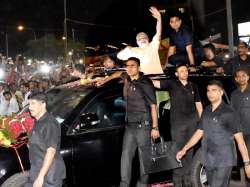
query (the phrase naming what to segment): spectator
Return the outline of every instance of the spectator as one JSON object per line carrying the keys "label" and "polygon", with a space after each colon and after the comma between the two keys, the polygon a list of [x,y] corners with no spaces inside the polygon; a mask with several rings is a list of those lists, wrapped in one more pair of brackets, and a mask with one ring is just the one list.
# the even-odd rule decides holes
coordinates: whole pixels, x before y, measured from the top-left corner
{"label": "spectator", "polygon": [[5,109],[2,114],[0,114],[1,115],[5,115],[9,116],[14,114],[12,113],[17,113],[19,110],[19,106],[17,101],[15,97],[15,95],[14,97],[10,91],[5,91],[3,94],[6,101],[5,104],[4,109],[5,107]]}
{"label": "spectator", "polygon": [[225,64],[224,69],[225,73],[228,74],[235,74],[236,70],[240,68],[247,68],[249,72],[250,70],[250,58],[248,54],[248,46],[246,42],[240,41],[237,47],[237,50],[238,54],[234,57],[231,59],[229,63]]}
{"label": "spectator", "polygon": [[[28,103],[28,98],[31,93],[30,85],[30,83],[24,83],[20,85],[20,91],[22,92],[24,99],[22,103],[22,108],[24,108]],[[31,89],[32,87],[31,85]],[[31,84],[32,85],[32,82]]]}
{"label": "spectator", "polygon": [[50,87],[51,85],[50,84],[50,80],[48,79],[42,79],[41,83],[42,85],[42,89],[43,91],[47,91]]}
{"label": "spectator", "polygon": [[159,11],[154,7],[150,7],[150,13],[151,11],[153,17],[157,20],[156,29],[156,33],[151,42],[149,42],[149,39],[147,34],[143,32],[138,33],[136,37],[136,40],[139,47],[127,47],[123,50],[118,53],[117,57],[122,60],[126,60],[131,57],[135,57],[139,59],[140,59],[141,65],[140,67],[142,72],[145,74],[162,74],[163,72],[160,61],[158,51],[160,43],[162,26],[161,19],[161,15]]}
{"label": "spectator", "polygon": [[168,51],[167,60],[170,64],[175,65],[181,63],[189,64],[193,66],[200,63],[203,57],[203,52],[202,47],[200,43],[194,36],[192,32],[186,26],[182,25],[182,20],[179,14],[173,14],[175,15],[171,15],[170,19],[170,23],[169,23],[172,29],[172,31],[170,34],[170,46]]}
{"label": "spectator", "polygon": [[82,79],[85,79],[86,77],[85,70],[85,66],[82,64],[75,64],[74,66],[72,75],[75,77]]}
{"label": "spectator", "polygon": [[110,56],[106,55],[108,56],[104,56],[103,64],[104,68],[105,74],[106,75],[110,76],[114,71],[118,67],[115,61],[114,57]]}
{"label": "spectator", "polygon": [[203,67],[211,69],[211,70],[216,68],[224,66],[223,65],[223,59],[221,57],[217,56],[216,57],[216,53],[215,46],[211,43],[204,45],[203,47],[205,58],[203,62],[202,61],[201,66],[203,66]]}

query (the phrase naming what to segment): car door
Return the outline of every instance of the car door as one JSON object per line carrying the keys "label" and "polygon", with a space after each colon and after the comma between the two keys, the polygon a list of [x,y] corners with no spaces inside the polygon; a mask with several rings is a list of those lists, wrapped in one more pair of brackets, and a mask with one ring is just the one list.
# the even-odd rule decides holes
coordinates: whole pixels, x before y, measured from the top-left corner
{"label": "car door", "polygon": [[87,104],[86,109],[82,111],[80,117],[76,120],[74,136],[72,136],[73,148],[73,160],[74,180],[77,184],[93,186],[111,186],[111,184],[118,184],[120,177],[120,161],[125,118],[125,113],[124,102],[121,89],[114,89],[102,93],[98,95]]}

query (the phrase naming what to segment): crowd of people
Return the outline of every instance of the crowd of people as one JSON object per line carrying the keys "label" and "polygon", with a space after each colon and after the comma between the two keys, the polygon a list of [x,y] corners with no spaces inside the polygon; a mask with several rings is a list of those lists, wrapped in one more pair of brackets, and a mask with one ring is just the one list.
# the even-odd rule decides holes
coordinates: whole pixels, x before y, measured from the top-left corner
{"label": "crowd of people", "polygon": [[[22,58],[17,58],[15,62],[1,61],[1,68],[5,69],[6,75],[0,85],[0,116],[11,115],[16,113],[29,104],[32,116],[36,118],[36,124],[47,126],[46,122],[47,118],[53,125],[52,131],[59,131],[56,123],[46,110],[46,96],[42,94],[34,94],[38,91],[43,92],[54,86],[63,85],[69,87],[93,82],[97,86],[101,86],[112,79],[120,77],[124,82],[124,97],[127,102],[126,130],[124,136],[121,163],[121,187],[126,187],[130,186],[132,161],[137,147],[149,144],[151,137],[156,140],[160,135],[158,125],[155,87],[167,90],[170,95],[171,108],[170,113],[171,132],[172,140],[176,142],[181,151],[176,155],[177,160],[182,160],[183,167],[175,170],[173,174],[174,187],[192,186],[190,179],[190,165],[192,157],[192,151],[188,151],[202,138],[203,163],[207,168],[208,183],[210,187],[224,187],[228,186],[232,168],[236,163],[235,147],[233,139],[235,138],[244,161],[246,174],[250,177],[250,162],[248,151],[250,147],[248,110],[250,105],[248,82],[249,78],[250,60],[248,53],[248,45],[244,42],[240,41],[237,48],[237,55],[225,63],[221,57],[216,55],[216,49],[212,43],[202,46],[191,31],[182,22],[181,16],[177,14],[170,16],[169,24],[172,29],[170,36],[170,45],[167,56],[166,64],[161,64],[158,52],[160,44],[162,28],[161,14],[154,6],[148,10],[156,20],[156,32],[151,42],[147,34],[143,32],[138,33],[136,37],[137,47],[127,47],[119,52],[116,57],[107,55],[103,57],[103,67],[86,66],[82,64],[77,64],[59,67],[55,64],[49,64],[55,68],[46,73],[37,73],[43,64],[35,64],[31,66],[25,64]],[[54,171],[58,170],[57,165],[53,165],[54,157],[61,161],[58,155],[60,140],[60,134],[46,130],[44,135],[47,139],[41,139],[37,143],[36,135],[32,134],[30,154],[31,162],[31,169],[29,184],[39,187],[50,182],[45,173],[50,173],[52,164]],[[193,83],[188,81],[189,72],[196,72],[198,66],[215,73],[235,75],[235,79],[239,86],[238,90],[233,93],[232,98],[233,109],[222,101],[223,87],[219,81],[211,81],[207,87],[207,95],[211,105],[203,109],[197,86]],[[164,70],[172,66],[176,68],[176,80],[152,81],[144,75],[151,74],[163,74]],[[139,187],[147,187],[148,176],[142,173],[137,185]],[[55,176],[55,185],[61,186],[65,172],[61,172],[63,176]],[[43,152],[39,155],[35,155],[35,150],[42,146]],[[125,64],[117,64],[116,58],[126,62]],[[93,80],[102,73],[104,78]],[[40,166],[35,165],[36,159],[40,159]],[[33,132],[40,132],[39,125]],[[118,71],[123,68],[127,71]],[[56,135],[50,137],[51,133]],[[38,174],[37,179],[34,173]]]}

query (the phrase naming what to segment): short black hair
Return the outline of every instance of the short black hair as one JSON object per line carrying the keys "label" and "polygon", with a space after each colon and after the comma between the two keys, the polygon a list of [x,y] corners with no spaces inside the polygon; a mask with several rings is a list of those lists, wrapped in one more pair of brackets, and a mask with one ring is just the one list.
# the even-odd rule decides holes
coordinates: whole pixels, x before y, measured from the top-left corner
{"label": "short black hair", "polygon": [[169,14],[169,20],[174,17],[176,17],[180,19],[181,20],[182,20],[182,16],[180,12],[181,11],[174,10],[176,11],[171,11]]}
{"label": "short black hair", "polygon": [[206,48],[210,49],[214,54],[216,51],[215,46],[211,43],[207,43],[209,44],[205,44],[203,47],[204,49]]}
{"label": "short black hair", "polygon": [[214,79],[214,80],[209,81],[207,86],[210,86],[215,85],[219,87],[224,90],[223,85],[221,81],[217,80]]}
{"label": "short black hair", "polygon": [[137,65],[140,66],[140,60],[137,58],[135,57],[131,57],[127,59],[129,60],[126,61],[126,63],[131,60],[135,62],[136,62]]}
{"label": "short black hair", "polygon": [[3,96],[8,95],[12,95],[10,91],[4,91],[3,94]]}
{"label": "short black hair", "polygon": [[238,42],[238,45],[242,44],[243,46],[244,44],[244,47],[248,48],[248,44],[245,42],[241,40]]}
{"label": "short black hair", "polygon": [[82,64],[75,64],[74,67],[74,69],[78,71],[83,74],[85,73],[85,66]]}
{"label": "short black hair", "polygon": [[248,68],[244,67],[240,67],[239,69],[238,67],[234,73],[234,77],[236,77],[237,73],[241,71],[245,72],[249,77],[249,72]]}
{"label": "short black hair", "polygon": [[176,72],[180,67],[184,66],[187,67],[188,67],[186,63],[177,63],[175,67]]}
{"label": "short black hair", "polygon": [[47,103],[47,95],[43,92],[36,90],[34,91],[29,95],[28,99],[30,99],[40,101],[46,103]]}

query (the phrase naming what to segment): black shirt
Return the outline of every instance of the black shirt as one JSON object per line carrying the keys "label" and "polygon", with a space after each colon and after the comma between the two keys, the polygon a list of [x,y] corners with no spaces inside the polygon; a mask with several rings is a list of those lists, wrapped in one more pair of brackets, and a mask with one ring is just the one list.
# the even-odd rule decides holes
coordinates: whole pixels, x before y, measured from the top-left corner
{"label": "black shirt", "polygon": [[234,134],[240,132],[240,124],[239,119],[237,115],[233,109],[228,105],[222,102],[215,111],[212,111],[212,106],[210,105],[206,107],[202,115],[198,128],[204,131],[204,135],[202,141],[202,158],[204,166],[215,167],[224,167],[233,166],[237,164],[237,158],[235,145],[234,140]]}
{"label": "black shirt", "polygon": [[178,124],[184,124],[187,119],[197,119],[198,121],[198,114],[196,108],[195,102],[199,102],[201,101],[197,86],[189,81],[188,84],[184,85],[178,80],[161,80],[160,83],[160,88],[164,89],[169,91],[170,97],[171,108],[170,111],[170,119],[171,123],[179,121],[180,122],[182,122]]}
{"label": "black shirt", "polygon": [[234,91],[233,92],[231,96],[231,104],[239,116],[240,120],[240,124],[242,125],[242,130],[243,134],[248,135],[250,135],[250,88],[249,90],[250,86],[249,84],[247,88],[243,93],[239,88]]}
{"label": "black shirt", "polygon": [[178,32],[177,33],[174,29],[170,34],[170,46],[175,46],[176,48],[176,52],[179,53],[186,54],[186,46],[191,45],[192,45],[193,51],[196,55],[196,53],[201,53],[202,49],[200,42],[197,40],[195,38],[192,32],[185,26],[181,26]]}
{"label": "black shirt", "polygon": [[250,58],[248,55],[246,60],[242,60],[239,55],[234,57],[230,60],[230,62],[224,65],[224,69],[226,74],[233,74],[235,73],[237,69],[241,68],[245,68],[249,70],[250,73]]}
{"label": "black shirt", "polygon": [[38,173],[41,168],[47,151],[47,149],[51,147],[56,149],[56,153],[55,158],[51,167],[50,168],[48,173],[52,173],[52,175],[54,175],[49,177],[61,178],[65,178],[66,170],[65,172],[65,167],[64,163],[60,154],[60,150],[61,132],[60,126],[53,116],[49,113],[45,113],[40,119],[35,122],[35,125],[30,136],[29,141],[29,157],[32,169],[33,168],[37,168],[35,169]]}
{"label": "black shirt", "polygon": [[124,88],[123,90],[125,99],[127,103],[126,105],[127,111],[127,121],[130,122],[151,121],[152,121],[151,116],[151,110],[150,105],[152,104],[156,104],[156,98],[155,89],[152,82],[149,78],[146,77],[141,73],[139,78],[136,80],[131,80],[125,71],[121,76],[124,81]]}

